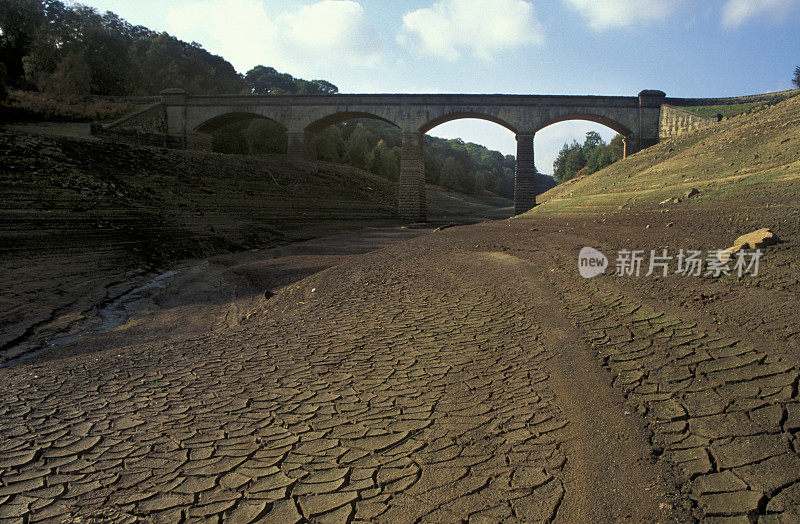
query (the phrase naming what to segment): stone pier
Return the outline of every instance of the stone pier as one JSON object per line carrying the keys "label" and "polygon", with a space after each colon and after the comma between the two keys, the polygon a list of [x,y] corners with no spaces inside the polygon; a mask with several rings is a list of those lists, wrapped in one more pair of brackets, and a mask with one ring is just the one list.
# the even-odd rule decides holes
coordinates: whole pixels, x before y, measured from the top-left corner
{"label": "stone pier", "polygon": [[425,172],[424,167],[424,133],[404,132],[402,140],[400,175],[398,194],[398,213],[401,218],[417,222],[426,220]]}
{"label": "stone pier", "polygon": [[303,131],[299,132],[287,132],[287,155],[290,162],[296,167],[308,172],[316,173],[317,171],[316,135],[308,131]]}
{"label": "stone pier", "polygon": [[523,213],[533,208],[536,204],[536,189],[535,174],[534,151],[534,133],[528,134],[519,134],[516,136],[517,144],[517,149],[515,173],[514,186],[514,204],[515,214]]}

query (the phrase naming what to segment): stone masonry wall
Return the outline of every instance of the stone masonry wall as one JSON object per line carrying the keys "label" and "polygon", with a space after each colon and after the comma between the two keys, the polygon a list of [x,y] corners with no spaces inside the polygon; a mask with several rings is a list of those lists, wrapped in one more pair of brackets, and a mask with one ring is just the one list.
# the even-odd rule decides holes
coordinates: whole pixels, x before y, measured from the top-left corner
{"label": "stone masonry wall", "polygon": [[167,135],[167,117],[164,106],[160,104],[154,104],[133,114],[108,124],[92,124],[92,134],[137,145],[145,145],[175,147],[183,148]]}
{"label": "stone masonry wall", "polygon": [[718,122],[719,118],[716,116],[708,117],[695,114],[666,104],[661,106],[659,129],[659,139],[663,139],[683,134],[690,131]]}

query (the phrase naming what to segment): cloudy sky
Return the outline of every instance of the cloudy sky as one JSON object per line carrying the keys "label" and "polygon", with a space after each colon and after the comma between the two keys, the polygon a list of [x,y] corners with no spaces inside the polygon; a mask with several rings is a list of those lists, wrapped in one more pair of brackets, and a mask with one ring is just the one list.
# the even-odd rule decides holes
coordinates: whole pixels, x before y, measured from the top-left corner
{"label": "cloudy sky", "polygon": [[[83,4],[115,12],[130,22],[168,32],[186,41],[197,41],[211,52],[224,56],[242,73],[261,63],[305,79],[320,78],[336,84],[343,93],[472,93],[636,95],[641,89],[659,89],[678,97],[732,96],[790,89],[793,70],[800,62],[800,0],[256,0],[82,0]],[[581,140],[588,130],[595,130],[608,140],[615,134],[603,126],[582,121],[552,125],[536,134],[536,165],[541,172],[551,173],[553,160],[564,141]],[[462,120],[437,126],[430,134],[447,137],[460,137],[512,155],[515,151],[514,135],[496,124],[475,120]]]}

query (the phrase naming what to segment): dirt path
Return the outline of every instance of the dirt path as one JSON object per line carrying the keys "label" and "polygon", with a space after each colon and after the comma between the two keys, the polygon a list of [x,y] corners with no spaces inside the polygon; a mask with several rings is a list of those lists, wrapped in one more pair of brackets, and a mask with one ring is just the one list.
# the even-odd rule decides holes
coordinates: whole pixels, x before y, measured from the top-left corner
{"label": "dirt path", "polygon": [[[690,320],[669,300],[653,300],[645,291],[608,276],[586,282],[577,275],[577,253],[587,234],[525,219],[451,228],[365,254],[283,253],[284,257],[230,257],[189,272],[114,332],[76,340],[48,359],[1,370],[0,517],[38,520],[99,516],[169,522],[185,520],[350,522],[535,521],[580,522],[617,521],[687,521],[696,518],[790,518],[796,514],[800,471],[793,432],[797,427],[797,368],[771,344],[756,348],[732,326],[716,324],[713,314],[699,312]],[[278,293],[266,301],[265,288]]]}

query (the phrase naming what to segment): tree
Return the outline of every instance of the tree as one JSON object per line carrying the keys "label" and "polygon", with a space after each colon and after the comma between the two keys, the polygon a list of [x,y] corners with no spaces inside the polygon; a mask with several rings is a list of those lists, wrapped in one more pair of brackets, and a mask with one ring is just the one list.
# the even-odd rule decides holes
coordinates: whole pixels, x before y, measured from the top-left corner
{"label": "tree", "polygon": [[591,131],[586,134],[584,143],[580,145],[575,141],[571,144],[564,144],[554,163],[554,176],[558,182],[563,182],[578,176],[591,174],[612,164],[621,158],[623,154],[623,143],[621,135],[617,135],[606,145],[598,133]]}
{"label": "tree", "polygon": [[326,161],[339,162],[343,160],[345,153],[345,144],[340,126],[335,125],[327,128],[318,134],[317,139],[317,151],[318,159]]}
{"label": "tree", "polygon": [[370,167],[370,171],[389,180],[397,180],[399,177],[399,154],[394,154],[397,152],[389,147],[385,140],[380,139],[372,152],[372,163]]}
{"label": "tree", "polygon": [[24,73],[23,58],[28,54],[33,43],[36,30],[42,23],[44,15],[41,2],[37,0],[3,0],[0,4],[0,62],[5,68],[7,84],[14,87],[24,87]]}
{"label": "tree", "polygon": [[284,73],[280,73],[272,67],[266,67],[262,65],[258,65],[246,73],[244,80],[246,84],[250,87],[253,94],[258,94],[262,95],[269,94],[276,94],[291,93],[295,88],[294,80],[292,76]]}
{"label": "tree", "polygon": [[92,85],[92,78],[89,66],[81,54],[76,53],[68,55],[62,59],[55,71],[49,77],[46,82],[45,87],[46,91],[58,94],[79,95],[89,95]]}
{"label": "tree", "polygon": [[453,157],[448,157],[444,162],[439,177],[439,185],[448,189],[455,190],[459,190],[459,180],[458,165]]}
{"label": "tree", "polygon": [[8,95],[7,89],[5,83],[6,79],[5,66],[0,62],[0,102],[5,101]]}
{"label": "tree", "polygon": [[578,141],[573,141],[572,144],[564,144],[553,164],[554,168],[554,176],[558,181],[563,182],[573,178],[579,169],[582,168],[585,162],[581,145],[576,142]]}
{"label": "tree", "polygon": [[272,120],[255,118],[249,121],[248,125],[244,130],[247,146],[247,152],[250,154],[275,154],[286,153],[287,147],[287,136],[283,126]]}
{"label": "tree", "polygon": [[370,162],[367,156],[372,150],[366,128],[363,123],[358,123],[351,134],[346,141],[346,147],[345,158],[349,164],[359,168],[366,169],[370,168]]}
{"label": "tree", "polygon": [[604,142],[598,132],[592,131],[586,132],[585,140],[583,146],[583,150],[586,151],[599,147]]}
{"label": "tree", "polygon": [[295,78],[289,74],[279,72],[272,67],[259,65],[248,71],[243,80],[253,93],[262,95],[271,94],[334,94],[338,92],[338,88],[331,83],[324,80],[315,80],[309,81]]}
{"label": "tree", "polygon": [[799,66],[795,68],[794,77],[792,81],[793,84],[798,88],[800,88],[800,66]]}

